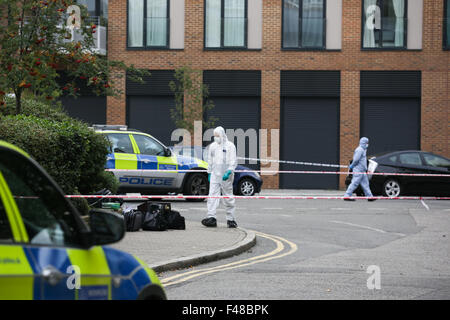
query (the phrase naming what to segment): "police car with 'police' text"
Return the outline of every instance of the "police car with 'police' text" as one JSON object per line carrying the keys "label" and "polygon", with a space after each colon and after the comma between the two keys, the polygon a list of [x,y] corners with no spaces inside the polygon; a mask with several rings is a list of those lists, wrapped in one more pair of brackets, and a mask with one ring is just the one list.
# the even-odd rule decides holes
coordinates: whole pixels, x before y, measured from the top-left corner
{"label": "police car with 'police' text", "polygon": [[155,272],[135,256],[104,245],[120,241],[125,235],[125,225],[123,217],[110,211],[99,209],[91,210],[89,227],[81,218],[78,212],[66,198],[58,186],[39,165],[22,150],[8,143],[0,141],[0,299],[29,300],[59,299],[72,300],[125,299],[167,299],[164,290]]}
{"label": "police car with 'police' text", "polygon": [[[146,133],[130,129],[122,125],[94,125],[93,129],[107,138],[111,145],[110,152],[107,157],[106,169],[111,170],[119,181],[119,192],[136,192],[150,194],[182,193],[186,195],[200,196],[208,194],[207,162],[196,158],[177,155],[152,136]],[[204,199],[188,199],[192,201],[201,201]]]}

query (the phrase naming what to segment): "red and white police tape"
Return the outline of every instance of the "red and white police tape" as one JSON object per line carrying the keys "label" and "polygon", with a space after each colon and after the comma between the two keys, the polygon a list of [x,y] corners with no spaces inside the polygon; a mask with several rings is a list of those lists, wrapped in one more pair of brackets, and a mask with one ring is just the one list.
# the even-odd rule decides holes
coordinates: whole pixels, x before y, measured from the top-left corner
{"label": "red and white police tape", "polygon": [[[333,171],[312,171],[278,170],[265,170],[235,170],[235,172],[246,173],[244,172],[253,173],[278,174],[282,174],[286,173],[291,174],[334,174],[343,175],[360,174],[369,175],[392,176],[406,176],[429,177],[450,177],[450,174],[424,174],[402,173],[384,173],[376,172],[372,173],[368,172],[355,172]],[[165,170],[161,169],[145,169],[146,172],[157,172],[174,173],[176,172],[180,173],[205,172],[205,170],[174,169]],[[139,172],[143,171],[140,169],[105,169],[105,171],[109,171],[113,172],[117,171],[124,172],[132,172],[134,171]]]}
{"label": "red and white police tape", "polygon": [[205,196],[175,195],[66,195],[67,198],[82,198],[91,199],[89,198],[97,199],[101,198],[130,199],[176,199],[228,199],[232,198],[250,200],[262,199],[269,200],[284,200],[288,199],[293,200],[328,200],[359,199],[396,200],[450,200],[450,197],[431,197],[415,196],[393,197],[357,197],[335,196],[304,196],[300,195],[296,196]]}

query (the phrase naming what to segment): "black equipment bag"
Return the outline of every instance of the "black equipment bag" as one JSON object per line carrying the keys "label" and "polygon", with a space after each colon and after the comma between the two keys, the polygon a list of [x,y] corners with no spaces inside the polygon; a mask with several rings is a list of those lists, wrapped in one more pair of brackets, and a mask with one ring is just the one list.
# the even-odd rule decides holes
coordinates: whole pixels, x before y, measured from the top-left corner
{"label": "black equipment bag", "polygon": [[158,203],[147,201],[146,202],[138,206],[138,210],[145,212],[144,217],[144,221],[142,226],[143,230],[154,231],[163,231],[167,229],[185,230],[185,218],[181,216],[178,211],[171,210],[171,203]]}
{"label": "black equipment bag", "polygon": [[125,213],[124,216],[125,221],[126,225],[126,231],[129,232],[139,231],[141,229],[143,222],[143,216],[142,212],[134,210],[132,210]]}
{"label": "black equipment bag", "polygon": [[163,231],[167,229],[167,222],[165,218],[165,214],[166,204],[156,204],[149,202],[147,202],[137,208],[147,209],[145,212],[143,226],[142,224],[143,230],[150,231]]}
{"label": "black equipment bag", "polygon": [[186,229],[185,224],[185,218],[181,216],[179,212],[174,210],[170,210],[172,211],[166,212],[167,228],[170,229],[180,230],[184,230]]}
{"label": "black equipment bag", "polygon": [[144,218],[143,224],[142,226],[143,230],[150,231],[165,231],[167,228],[167,224],[162,214],[158,212],[146,212]]}

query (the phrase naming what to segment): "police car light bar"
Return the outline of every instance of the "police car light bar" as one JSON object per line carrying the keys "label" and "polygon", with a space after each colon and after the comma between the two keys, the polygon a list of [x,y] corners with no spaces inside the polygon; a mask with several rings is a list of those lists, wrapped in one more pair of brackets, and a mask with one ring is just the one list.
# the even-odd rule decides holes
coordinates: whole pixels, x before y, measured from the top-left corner
{"label": "police car light bar", "polygon": [[92,126],[94,130],[119,130],[124,131],[128,130],[128,129],[127,125],[103,125],[95,124]]}

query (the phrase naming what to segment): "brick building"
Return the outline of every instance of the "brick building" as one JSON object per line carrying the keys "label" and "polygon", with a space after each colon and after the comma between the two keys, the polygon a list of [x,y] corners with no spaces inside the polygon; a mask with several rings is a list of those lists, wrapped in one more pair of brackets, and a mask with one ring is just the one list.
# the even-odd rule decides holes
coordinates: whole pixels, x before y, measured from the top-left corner
{"label": "brick building", "polygon": [[[210,87],[210,95],[216,106],[212,112],[226,128],[269,129],[268,155],[278,159],[347,164],[362,134],[372,139],[369,153],[402,149],[421,149],[450,157],[449,133],[450,63],[448,18],[450,10],[450,0],[173,0],[108,0],[108,58],[121,60],[152,72],[152,77],[142,86],[121,79],[118,83],[124,94],[117,98],[106,98],[105,117],[107,124],[125,124],[151,133],[165,142],[173,127],[168,113],[174,98],[167,86],[176,68],[187,65],[203,71],[203,81]],[[286,175],[264,176],[265,188],[343,188],[343,177],[294,177]],[[270,129],[279,129],[279,136],[271,142]],[[281,170],[302,168],[298,166],[280,165]]]}

